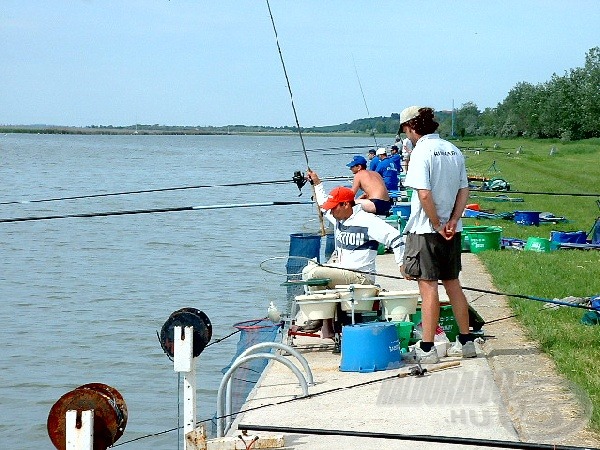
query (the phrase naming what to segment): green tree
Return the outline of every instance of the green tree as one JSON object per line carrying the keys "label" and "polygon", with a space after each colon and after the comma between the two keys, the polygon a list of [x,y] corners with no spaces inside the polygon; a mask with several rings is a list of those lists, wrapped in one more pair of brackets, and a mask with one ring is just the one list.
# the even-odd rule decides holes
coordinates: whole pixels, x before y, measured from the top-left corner
{"label": "green tree", "polygon": [[581,100],[582,118],[582,135],[585,137],[600,137],[600,47],[593,47],[586,55],[586,61],[583,69],[584,75],[580,88],[582,92]]}
{"label": "green tree", "polygon": [[474,136],[478,134],[480,112],[477,107],[473,102],[466,102],[455,112],[455,127],[459,130],[461,130],[461,136],[464,136],[462,131],[464,128],[464,135]]}

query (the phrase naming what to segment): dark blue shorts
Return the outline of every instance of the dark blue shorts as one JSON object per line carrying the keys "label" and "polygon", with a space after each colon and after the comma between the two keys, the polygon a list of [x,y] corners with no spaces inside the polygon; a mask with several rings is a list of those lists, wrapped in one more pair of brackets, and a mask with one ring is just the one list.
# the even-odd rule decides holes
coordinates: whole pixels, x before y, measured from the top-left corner
{"label": "dark blue shorts", "polygon": [[379,199],[368,199],[374,203],[376,209],[375,214],[377,215],[381,215],[386,216],[389,212],[391,208],[392,204],[392,201],[387,201]]}

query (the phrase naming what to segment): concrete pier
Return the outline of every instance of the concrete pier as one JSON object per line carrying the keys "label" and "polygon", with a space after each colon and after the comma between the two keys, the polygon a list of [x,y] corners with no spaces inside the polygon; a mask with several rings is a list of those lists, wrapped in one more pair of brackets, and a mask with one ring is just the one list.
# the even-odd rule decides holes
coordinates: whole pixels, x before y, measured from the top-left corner
{"label": "concrete pier", "polygon": [[[407,440],[284,432],[286,448],[294,449],[329,450],[338,448],[391,449],[430,449],[491,448],[486,445],[478,445],[423,442],[412,440],[408,436],[439,436],[502,441],[535,442],[548,444],[597,447],[599,442],[586,428],[592,405],[555,373],[552,361],[539,351],[535,343],[527,340],[521,328],[511,318],[483,326],[487,338],[477,359],[445,358],[438,365],[423,365],[432,371],[424,377],[406,376],[413,364],[396,369],[369,373],[341,372],[339,368],[341,355],[332,353],[333,340],[310,337],[295,337],[294,346],[307,358],[317,383],[309,389],[310,395],[327,391],[332,392],[278,404],[301,394],[296,378],[282,364],[270,364],[243,408],[271,405],[238,415],[229,434],[238,436],[237,424],[358,432],[400,434],[407,436]],[[486,322],[511,316],[504,297],[465,290],[468,300]],[[475,255],[463,254],[462,286],[495,290],[487,273]],[[417,289],[417,282],[379,277],[376,282],[388,290]],[[391,254],[378,256],[377,273],[399,276],[399,272]],[[454,362],[457,366],[436,371],[436,367],[444,367]],[[441,298],[445,294],[440,286]]]}

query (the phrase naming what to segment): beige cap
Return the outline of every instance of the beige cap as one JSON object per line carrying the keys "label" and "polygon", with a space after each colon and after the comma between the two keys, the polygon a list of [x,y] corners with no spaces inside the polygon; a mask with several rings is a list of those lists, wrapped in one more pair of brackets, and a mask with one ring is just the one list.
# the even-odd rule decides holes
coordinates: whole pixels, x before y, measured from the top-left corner
{"label": "beige cap", "polygon": [[401,112],[400,117],[400,125],[401,125],[407,122],[412,119],[416,118],[419,114],[419,110],[422,107],[418,106],[411,106],[406,108]]}

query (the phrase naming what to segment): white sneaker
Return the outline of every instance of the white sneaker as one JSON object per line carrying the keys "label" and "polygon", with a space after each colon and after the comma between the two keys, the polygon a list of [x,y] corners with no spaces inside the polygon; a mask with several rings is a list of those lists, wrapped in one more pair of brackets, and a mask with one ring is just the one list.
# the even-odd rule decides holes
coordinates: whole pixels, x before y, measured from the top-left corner
{"label": "white sneaker", "polygon": [[455,357],[472,358],[477,357],[477,353],[475,343],[474,341],[469,341],[463,345],[460,342],[457,336],[456,340],[447,352],[447,356]]}
{"label": "white sneaker", "polygon": [[435,364],[439,362],[439,357],[436,350],[435,346],[428,352],[423,351],[420,347],[420,341],[414,345],[410,351],[401,355],[403,360],[409,363]]}

